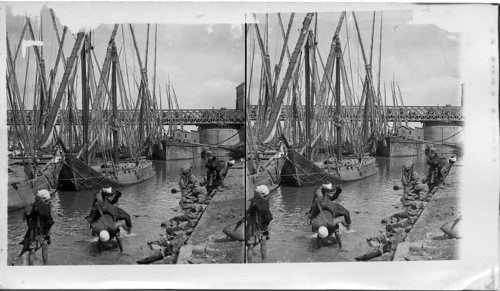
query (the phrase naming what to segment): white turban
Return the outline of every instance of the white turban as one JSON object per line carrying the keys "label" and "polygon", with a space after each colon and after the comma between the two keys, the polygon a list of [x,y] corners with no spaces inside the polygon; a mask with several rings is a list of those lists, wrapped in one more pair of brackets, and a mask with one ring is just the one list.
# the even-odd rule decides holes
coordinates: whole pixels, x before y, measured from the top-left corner
{"label": "white turban", "polygon": [[333,189],[333,187],[332,183],[328,183],[330,184],[323,184],[322,186],[324,189],[331,190]]}
{"label": "white turban", "polygon": [[109,232],[105,230],[101,230],[99,234],[99,239],[103,242],[107,242],[110,238]]}
{"label": "white turban", "polygon": [[256,187],[255,191],[260,194],[263,195],[267,195],[269,194],[269,190],[267,186],[265,185],[260,185]]}
{"label": "white turban", "polygon": [[50,192],[48,190],[44,189],[38,191],[37,196],[38,196],[43,199],[45,200],[49,200],[51,198],[50,196]]}
{"label": "white turban", "polygon": [[327,227],[323,226],[322,226],[318,229],[318,233],[319,237],[324,238],[326,238],[328,235],[328,231]]}
{"label": "white turban", "polygon": [[233,159],[232,159],[228,161],[228,164],[233,165],[235,164],[235,160]]}
{"label": "white turban", "polygon": [[110,188],[104,188],[101,190],[105,193],[111,194],[112,192],[112,187],[108,187]]}

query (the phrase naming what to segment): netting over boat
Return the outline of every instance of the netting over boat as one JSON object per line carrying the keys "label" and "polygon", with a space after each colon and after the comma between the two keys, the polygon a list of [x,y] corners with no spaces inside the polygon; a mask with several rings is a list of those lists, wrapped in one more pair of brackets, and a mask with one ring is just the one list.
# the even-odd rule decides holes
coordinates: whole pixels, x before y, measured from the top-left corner
{"label": "netting over boat", "polygon": [[318,167],[311,161],[294,150],[289,150],[285,164],[283,167],[281,175],[285,185],[294,186],[313,186],[326,183],[335,183],[339,181],[339,177],[333,175]]}

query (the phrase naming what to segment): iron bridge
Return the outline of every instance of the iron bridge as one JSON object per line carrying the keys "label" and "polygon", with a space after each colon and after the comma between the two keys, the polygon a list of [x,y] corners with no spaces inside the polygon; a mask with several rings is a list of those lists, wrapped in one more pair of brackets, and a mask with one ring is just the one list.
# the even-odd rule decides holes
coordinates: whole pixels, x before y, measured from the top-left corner
{"label": "iron bridge", "polygon": [[[189,109],[171,110],[165,109],[161,111],[161,120],[164,125],[173,124],[196,125],[243,125],[245,122],[245,110],[227,109],[221,108],[223,109]],[[137,123],[139,111],[118,110],[119,122],[123,124]],[[61,110],[58,115],[56,124],[60,125],[62,119],[67,125],[68,121],[68,112],[65,110]],[[105,122],[109,121],[112,115],[111,110],[104,110],[99,118]],[[30,110],[25,111],[27,124],[31,126],[33,118],[33,111]],[[74,124],[81,124],[82,116],[81,110],[78,110],[74,119]],[[8,109],[7,116],[7,124],[10,125],[14,123],[12,111]],[[17,123],[21,122],[18,118]]]}
{"label": "iron bridge", "polygon": [[[386,114],[387,120],[391,122],[396,120],[400,121],[417,122],[430,122],[434,121],[443,122],[462,122],[466,120],[463,114],[463,108],[460,106],[386,106],[388,107],[378,109],[382,114]],[[343,120],[349,120],[351,121],[360,120],[364,112],[364,107],[352,106],[341,106],[341,116]],[[335,108],[331,106],[330,107],[322,108],[314,113],[316,117],[321,116],[322,119],[328,119],[335,120]],[[292,106],[284,106],[281,112],[280,120],[290,119],[294,116]],[[250,116],[251,120],[256,120],[257,110],[257,105],[252,105],[250,109]],[[305,106],[302,106],[302,110],[296,116],[300,121],[305,115]]]}

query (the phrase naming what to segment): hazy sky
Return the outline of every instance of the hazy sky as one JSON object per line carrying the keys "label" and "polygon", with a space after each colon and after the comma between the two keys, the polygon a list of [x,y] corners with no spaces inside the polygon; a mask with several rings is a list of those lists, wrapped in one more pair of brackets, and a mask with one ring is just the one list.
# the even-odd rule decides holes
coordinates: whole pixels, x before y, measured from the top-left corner
{"label": "hazy sky", "polygon": [[[415,12],[411,10],[391,11],[383,11],[381,91],[385,80],[387,88],[387,104],[392,106],[392,98],[390,94],[390,82],[394,73],[396,79],[401,89],[405,105],[442,105],[446,104],[460,105],[461,71],[461,61],[460,57],[461,45],[460,25],[451,26],[448,20],[453,17],[453,6],[447,8],[447,15],[434,11]],[[346,64],[351,63],[353,67],[354,85],[358,85],[359,76],[356,67],[360,69],[364,78],[365,73],[352,13],[347,12],[347,27],[344,21],[340,35],[340,39],[344,53],[344,60]],[[324,13],[318,13],[317,26],[317,34],[318,46],[324,65],[326,63],[331,41],[341,13]],[[278,62],[283,41],[276,14],[269,14],[269,53],[272,66]],[[357,17],[366,54],[369,59],[372,26],[373,12],[358,12]],[[375,88],[377,83],[378,63],[379,58],[380,22],[381,13],[377,12],[376,16],[374,48],[372,66]],[[295,16],[288,44],[292,52],[295,45],[306,13],[299,13]],[[262,34],[265,26],[265,15],[257,14],[260,29]],[[255,68],[260,68],[260,52],[256,43],[257,53],[255,59]],[[288,13],[282,15],[285,31],[290,17]],[[254,69],[253,85],[257,82],[261,72]],[[251,47],[255,33],[252,29],[248,40]],[[320,77],[323,70],[317,55]],[[288,65],[285,61],[281,71],[285,72]],[[313,19],[310,28],[314,30],[316,20]],[[256,100],[257,96],[252,93],[252,99]],[[453,27],[458,28],[454,31],[448,31]],[[252,86],[253,93],[257,93],[254,86]],[[361,95],[361,86],[357,89]]]}
{"label": "hazy sky", "polygon": [[[222,24],[173,24],[165,23],[158,26],[157,69],[157,85],[161,85],[163,99],[162,104],[163,108],[167,108],[165,93],[165,84],[170,76],[170,81],[175,90],[180,108],[235,108],[236,87],[244,81],[244,44],[243,25],[230,23]],[[69,26],[68,34],[65,43],[65,56],[69,57],[76,34],[81,27],[92,27],[94,50],[97,60],[94,64],[102,65],[112,28],[116,17],[101,18],[101,25],[88,9],[92,9],[92,5],[85,6],[53,4],[49,3],[43,10],[44,57],[48,73],[55,63],[57,48],[52,22],[47,8],[53,8],[57,18],[59,33],[61,34],[63,25]],[[116,39],[117,49],[121,51],[120,63],[125,74],[125,50],[126,54],[131,86],[133,86],[134,74],[136,81],[140,80],[140,74],[127,20],[133,24],[142,60],[145,63],[146,33],[146,24],[134,24],[134,18],[122,19],[125,41],[120,27]],[[35,35],[38,40],[41,3],[11,6],[7,11],[7,30],[13,52],[17,46],[24,22],[24,15],[31,15]],[[153,78],[154,40],[154,23],[150,27],[148,74],[151,83]],[[25,68],[27,59],[20,56],[17,62],[17,72],[20,90],[23,90]],[[30,105],[32,101],[34,73],[32,76],[26,93]],[[31,53],[30,71],[34,72],[34,54]],[[63,69],[61,65],[58,71],[58,81],[62,77]],[[84,15],[89,15],[87,23]],[[94,5],[94,9],[101,7]],[[76,87],[80,87],[79,80]]]}

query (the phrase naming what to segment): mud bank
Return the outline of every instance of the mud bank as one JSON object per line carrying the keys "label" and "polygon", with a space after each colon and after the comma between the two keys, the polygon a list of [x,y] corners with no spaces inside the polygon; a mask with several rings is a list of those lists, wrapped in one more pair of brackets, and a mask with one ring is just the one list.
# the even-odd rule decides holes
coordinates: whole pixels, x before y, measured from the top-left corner
{"label": "mud bank", "polygon": [[195,191],[191,194],[181,198],[180,203],[181,214],[168,219],[160,225],[165,228],[166,233],[157,240],[148,242],[149,247],[156,252],[147,258],[137,262],[141,264],[153,263],[158,264],[184,264],[189,263],[193,264],[204,263],[243,263],[244,243],[229,239],[222,231],[225,227],[242,219],[244,215],[244,204],[245,194],[243,181],[244,169],[242,164],[237,164],[229,170],[225,183],[226,187],[221,191],[214,190],[209,194]]}

